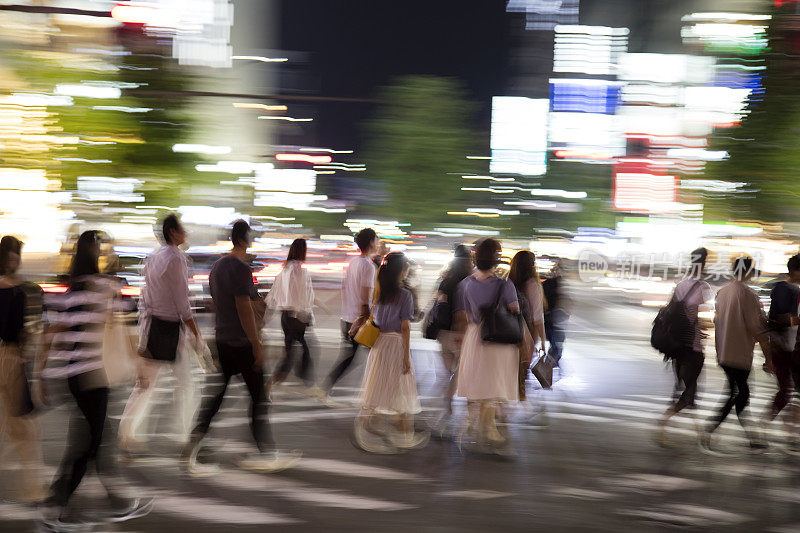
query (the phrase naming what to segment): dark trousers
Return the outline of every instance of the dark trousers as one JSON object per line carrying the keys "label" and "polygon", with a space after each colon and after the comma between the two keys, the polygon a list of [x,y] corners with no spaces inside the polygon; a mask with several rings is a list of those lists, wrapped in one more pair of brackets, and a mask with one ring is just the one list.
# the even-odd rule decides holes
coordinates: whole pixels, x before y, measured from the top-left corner
{"label": "dark trousers", "polygon": [[305,333],[308,325],[296,318],[288,311],[283,311],[281,317],[281,325],[284,333],[285,347],[285,355],[275,374],[274,381],[279,382],[283,381],[290,372],[294,364],[293,350],[295,343],[299,343],[302,350],[302,354],[297,372],[297,376],[307,385],[313,384],[312,371],[312,364],[309,347],[305,339]]}
{"label": "dark trousers", "polygon": [[568,317],[567,313],[559,308],[553,310],[549,310],[544,313],[544,322],[546,338],[549,344],[548,354],[558,363],[562,356],[563,352],[563,346],[566,335],[565,328]]}
{"label": "dark trousers", "polygon": [[348,369],[352,363],[358,350],[359,344],[350,336],[349,331],[353,324],[342,320],[341,325],[343,342],[339,361],[328,376],[326,387],[329,391]]}
{"label": "dark trousers", "polygon": [[773,400],[771,408],[771,417],[774,418],[786,407],[791,399],[792,387],[796,390],[800,391],[800,365],[797,360],[797,356],[792,353],[781,349],[773,345],[772,354],[772,362],[778,386],[778,390]]}
{"label": "dark trousers", "polygon": [[68,387],[82,416],[74,416],[70,422],[69,435],[69,443],[52,488],[52,502],[64,507],[83,479],[90,461],[94,461],[96,470],[105,486],[113,506],[120,505],[121,498],[117,496],[111,488],[110,481],[104,476],[113,475],[114,465],[112,456],[107,453],[101,453],[101,446],[105,425],[109,394],[107,387],[86,389],[82,375],[68,378]]}
{"label": "dark trousers", "polygon": [[704,358],[703,353],[692,350],[687,350],[673,358],[673,363],[676,376],[676,389],[682,388],[682,391],[671,408],[675,413],[679,412],[686,407],[695,405],[695,399],[697,391],[697,382],[702,370],[704,362]]}
{"label": "dark trousers", "polygon": [[201,407],[197,425],[193,431],[194,435],[205,435],[208,431],[212,420],[218,411],[223,401],[228,384],[232,376],[240,374],[248,389],[251,399],[250,413],[251,419],[251,431],[259,450],[263,452],[273,450],[275,446],[269,425],[268,414],[268,406],[265,393],[263,370],[254,368],[255,361],[252,352],[252,346],[248,343],[242,346],[238,346],[217,342],[218,355],[223,376],[223,382],[220,389],[215,396],[206,399]]}
{"label": "dark trousers", "polygon": [[723,406],[718,416],[712,419],[712,430],[717,428],[727,417],[735,405],[737,415],[742,426],[745,426],[745,421],[743,417],[743,412],[749,403],[750,393],[748,382],[749,375],[752,370],[736,368],[724,365],[720,365],[724,372],[728,381],[728,398],[726,402]]}

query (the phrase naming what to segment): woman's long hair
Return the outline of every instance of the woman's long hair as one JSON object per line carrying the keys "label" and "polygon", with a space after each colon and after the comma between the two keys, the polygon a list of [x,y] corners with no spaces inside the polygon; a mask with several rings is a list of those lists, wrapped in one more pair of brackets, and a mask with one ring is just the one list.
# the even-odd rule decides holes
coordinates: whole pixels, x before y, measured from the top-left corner
{"label": "woman's long hair", "polygon": [[522,250],[515,254],[511,262],[508,278],[513,283],[517,290],[521,292],[525,290],[527,284],[532,278],[539,283],[539,278],[536,266],[534,253],[527,250]]}
{"label": "woman's long hair", "polygon": [[77,242],[75,254],[72,260],[68,274],[70,286],[74,283],[76,279],[83,276],[99,274],[98,256],[95,251],[96,247],[99,247],[99,233],[94,230],[82,232]]}
{"label": "woman's long hair", "polygon": [[7,235],[0,239],[0,275],[1,277],[12,273],[8,271],[9,257],[11,253],[18,255],[16,256],[21,256],[22,242],[14,236]]}
{"label": "woman's long hair", "polygon": [[299,238],[293,241],[289,249],[288,254],[286,261],[296,261],[303,262],[306,260],[307,250],[307,243],[305,239]]}
{"label": "woman's long hair", "polygon": [[383,304],[393,301],[397,297],[401,290],[403,281],[400,278],[409,262],[402,252],[391,252],[385,256],[382,264],[378,270],[375,302]]}

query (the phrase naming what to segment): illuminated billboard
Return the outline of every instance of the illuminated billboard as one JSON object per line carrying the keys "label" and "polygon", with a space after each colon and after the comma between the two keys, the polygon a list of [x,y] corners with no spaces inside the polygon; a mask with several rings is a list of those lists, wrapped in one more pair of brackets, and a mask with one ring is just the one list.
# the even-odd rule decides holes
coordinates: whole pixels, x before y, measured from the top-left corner
{"label": "illuminated billboard", "polygon": [[490,144],[491,152],[490,173],[532,175],[541,175],[546,172],[547,126],[549,107],[549,100],[502,96],[493,98],[492,105],[491,133]]}

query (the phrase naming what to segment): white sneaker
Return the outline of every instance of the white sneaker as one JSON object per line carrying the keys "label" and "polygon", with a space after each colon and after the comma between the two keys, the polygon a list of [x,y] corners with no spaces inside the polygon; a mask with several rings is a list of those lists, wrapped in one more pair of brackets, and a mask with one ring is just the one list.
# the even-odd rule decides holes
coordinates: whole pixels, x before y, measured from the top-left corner
{"label": "white sneaker", "polygon": [[290,452],[283,452],[277,451],[254,455],[243,459],[238,462],[239,468],[262,473],[276,472],[290,468],[296,465],[300,460],[302,456],[301,452],[294,450]]}

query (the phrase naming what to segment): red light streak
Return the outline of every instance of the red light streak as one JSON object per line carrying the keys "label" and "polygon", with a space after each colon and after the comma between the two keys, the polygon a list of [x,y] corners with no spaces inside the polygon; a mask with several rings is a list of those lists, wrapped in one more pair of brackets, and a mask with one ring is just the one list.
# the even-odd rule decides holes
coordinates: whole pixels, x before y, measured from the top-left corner
{"label": "red light streak", "polygon": [[43,292],[48,293],[62,294],[67,292],[68,288],[67,286],[55,284],[44,283],[40,285]]}

